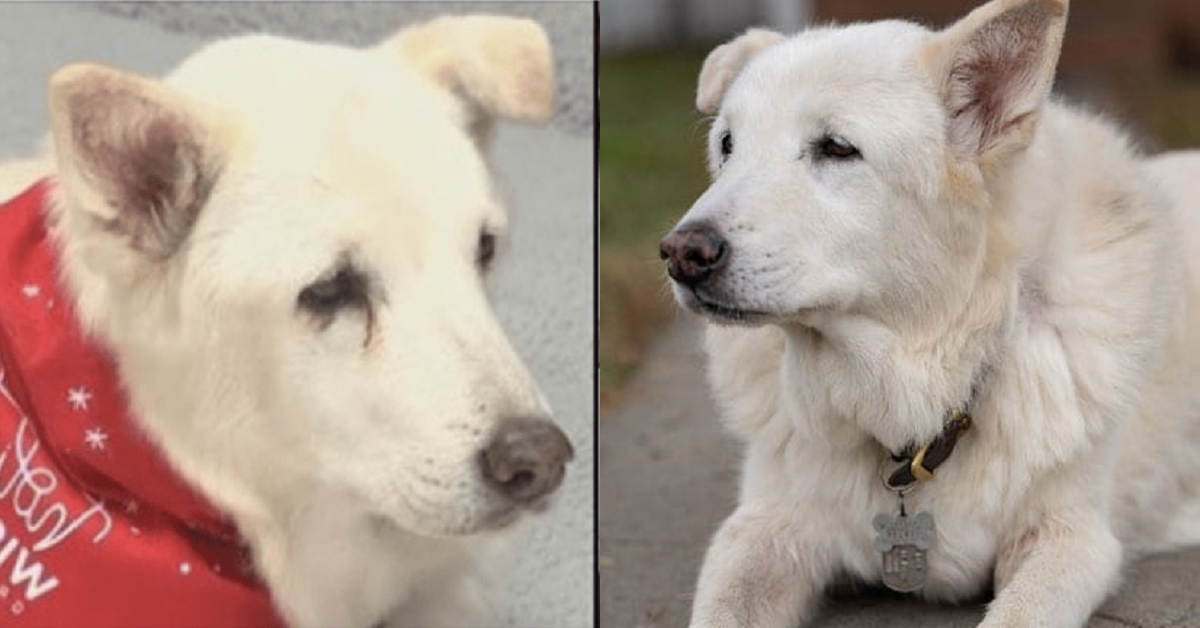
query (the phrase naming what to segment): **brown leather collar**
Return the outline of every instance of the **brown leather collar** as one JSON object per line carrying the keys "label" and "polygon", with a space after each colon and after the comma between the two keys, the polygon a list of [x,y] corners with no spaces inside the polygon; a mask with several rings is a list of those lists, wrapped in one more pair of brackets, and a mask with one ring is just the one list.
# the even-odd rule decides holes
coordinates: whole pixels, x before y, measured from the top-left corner
{"label": "brown leather collar", "polygon": [[891,490],[902,491],[921,481],[933,478],[937,468],[949,458],[961,436],[970,429],[972,420],[970,414],[961,410],[955,412],[947,422],[941,433],[931,441],[919,448],[907,448],[904,455],[893,455],[893,460],[901,464],[889,475],[884,480],[885,486]]}
{"label": "brown leather collar", "polygon": [[900,454],[892,453],[892,459],[900,465],[882,479],[885,487],[894,491],[907,491],[918,482],[934,478],[935,472],[952,454],[960,438],[971,428],[972,422],[971,410],[974,402],[977,398],[982,381],[990,369],[985,366],[981,370],[971,389],[970,395],[963,407],[949,412],[942,431],[932,440],[919,447],[915,444],[909,445]]}

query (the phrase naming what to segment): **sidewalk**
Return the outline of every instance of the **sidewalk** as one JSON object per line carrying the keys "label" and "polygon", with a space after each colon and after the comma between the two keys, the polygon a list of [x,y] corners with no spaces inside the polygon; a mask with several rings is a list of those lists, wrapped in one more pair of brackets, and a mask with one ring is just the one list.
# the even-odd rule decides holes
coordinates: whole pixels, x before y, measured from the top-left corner
{"label": "sidewalk", "polygon": [[[599,420],[599,521],[600,625],[613,628],[673,628],[687,625],[695,579],[710,534],[735,505],[739,448],[718,424],[703,377],[704,361],[700,346],[701,323],[683,314],[652,349],[623,406]],[[1124,586],[1088,624],[1088,628],[1200,628],[1200,549],[1145,559],[1127,571]],[[983,604],[965,607],[938,607],[873,590],[855,595],[843,595],[827,603],[813,628],[931,628],[975,626],[982,617]]]}

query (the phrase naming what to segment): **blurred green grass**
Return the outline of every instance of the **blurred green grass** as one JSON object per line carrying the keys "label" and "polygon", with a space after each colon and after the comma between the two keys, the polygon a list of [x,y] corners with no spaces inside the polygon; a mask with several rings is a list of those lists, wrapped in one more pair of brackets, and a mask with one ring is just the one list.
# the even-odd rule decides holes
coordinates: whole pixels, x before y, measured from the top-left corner
{"label": "blurred green grass", "polygon": [[599,183],[599,373],[601,406],[609,406],[639,363],[647,345],[673,315],[674,306],[667,289],[662,263],[658,258],[658,239],[678,220],[705,187],[704,142],[708,124],[694,108],[694,89],[704,52],[698,51],[643,52],[600,57],[599,71],[599,125],[598,169]]}

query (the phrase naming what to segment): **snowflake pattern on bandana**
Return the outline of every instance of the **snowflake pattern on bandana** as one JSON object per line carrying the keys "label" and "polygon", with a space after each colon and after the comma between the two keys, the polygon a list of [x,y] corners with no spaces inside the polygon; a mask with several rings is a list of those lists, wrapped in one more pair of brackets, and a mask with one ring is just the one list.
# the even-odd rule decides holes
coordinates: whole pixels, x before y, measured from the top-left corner
{"label": "snowflake pattern on bandana", "polygon": [[73,410],[80,411],[86,411],[88,408],[88,403],[93,395],[85,388],[80,386],[76,386],[69,389],[67,395],[67,399],[70,406]]}

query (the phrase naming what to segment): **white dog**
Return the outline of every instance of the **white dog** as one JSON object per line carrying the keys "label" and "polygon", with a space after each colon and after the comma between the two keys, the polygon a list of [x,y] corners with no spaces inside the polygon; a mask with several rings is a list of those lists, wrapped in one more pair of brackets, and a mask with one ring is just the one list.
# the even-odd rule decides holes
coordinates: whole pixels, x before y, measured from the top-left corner
{"label": "white dog", "polygon": [[[479,626],[503,574],[502,554],[522,513],[542,509],[562,480],[572,445],[549,418],[546,402],[493,315],[486,292],[487,270],[507,223],[484,157],[493,117],[542,122],[553,113],[552,59],[547,37],[531,20],[467,15],[412,26],[375,48],[361,50],[257,36],[222,41],[195,54],[162,82],[91,64],[66,67],[49,81],[52,157],[0,169],[0,205],[39,178],[43,181],[0,212],[0,233],[17,234],[1,266],[13,273],[50,263],[62,277],[63,307],[50,298],[56,282],[4,277],[4,287],[24,287],[0,306],[0,411],[0,446],[0,565],[11,559],[27,590],[0,623],[114,625],[247,625],[282,620],[292,626]],[[97,345],[61,334],[94,363],[111,354],[137,423],[94,415],[101,399],[119,390],[49,389],[32,374],[62,377],[83,359],[48,358],[36,350],[43,310],[62,313],[92,334]],[[225,582],[232,568],[194,547],[221,546],[213,518],[234,523],[266,588]],[[88,432],[86,447],[56,446],[52,416],[104,425]],[[189,558],[133,583],[138,591],[116,586],[169,551]],[[136,454],[151,457],[129,477],[109,462]],[[210,503],[179,502],[192,486]],[[138,498],[164,486],[164,504]],[[44,204],[49,245],[35,242],[40,232]],[[172,525],[194,531],[180,543]],[[178,485],[149,468],[186,479]]]}
{"label": "white dog", "polygon": [[1067,0],[993,0],[940,33],[900,20],[815,29],[790,37],[754,29],[711,52],[699,76],[698,109],[715,115],[708,144],[713,183],[661,244],[679,303],[707,317],[711,382],[728,426],[747,442],[739,506],[716,533],[701,570],[691,626],[790,628],[811,617],[823,588],[841,578],[887,585],[932,600],[957,601],[996,587],[982,627],[1080,627],[1117,584],[1123,560],[1200,541],[1200,296],[1199,153],[1144,161],[1110,124],[1048,100],[1067,15]]}

